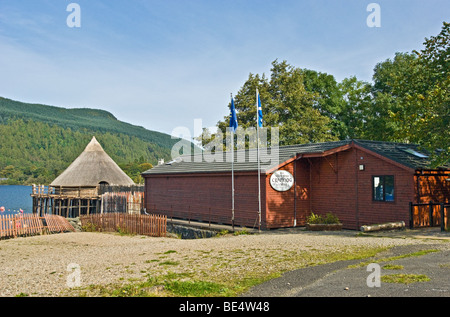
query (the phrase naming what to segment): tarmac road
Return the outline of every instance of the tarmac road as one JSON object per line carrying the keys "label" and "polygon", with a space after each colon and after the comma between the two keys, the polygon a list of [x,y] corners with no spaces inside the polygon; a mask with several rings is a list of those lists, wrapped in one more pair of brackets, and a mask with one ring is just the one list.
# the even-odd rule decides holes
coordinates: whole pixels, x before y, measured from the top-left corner
{"label": "tarmac road", "polygon": [[[430,240],[430,244],[422,245],[399,246],[380,254],[375,259],[344,261],[300,269],[286,273],[282,277],[268,281],[253,288],[242,296],[247,297],[450,297],[450,243],[443,243]],[[379,262],[381,276],[396,274],[416,274],[425,275],[431,280],[423,282],[415,282],[410,284],[381,282],[379,286],[368,287],[368,282],[377,281],[373,277],[374,270],[368,271],[368,264],[377,260],[400,255],[409,254],[424,250],[438,250],[440,251],[394,260]],[[392,269],[382,268],[387,264],[404,266],[400,269]],[[356,268],[347,268],[351,265],[360,263],[365,264]]]}

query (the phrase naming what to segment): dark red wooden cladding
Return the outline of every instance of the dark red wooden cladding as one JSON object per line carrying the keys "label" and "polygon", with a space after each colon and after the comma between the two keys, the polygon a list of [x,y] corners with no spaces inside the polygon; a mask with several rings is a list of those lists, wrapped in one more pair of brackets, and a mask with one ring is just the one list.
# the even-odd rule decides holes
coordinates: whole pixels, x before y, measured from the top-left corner
{"label": "dark red wooden cladding", "polygon": [[[295,184],[290,190],[283,192],[276,191],[271,186],[269,181],[271,174],[261,177],[261,196],[262,200],[261,223],[262,228],[274,228],[298,226],[304,226],[308,215],[312,212],[319,214],[334,213],[347,229],[359,229],[361,225],[400,221],[409,222],[409,203],[414,201],[427,202],[433,197],[438,197],[441,202],[448,202],[450,182],[446,181],[450,176],[449,170],[438,175],[417,175],[416,171],[371,151],[356,146],[346,148],[327,155],[306,155],[279,167],[290,172],[294,176]],[[231,173],[213,173],[188,173],[184,174],[144,175],[146,196],[145,203],[148,212],[162,213],[170,217],[218,223],[231,224],[232,215],[231,206]],[[256,172],[235,172],[235,225],[251,227],[258,227],[258,177]],[[373,177],[386,175],[394,177],[394,201],[375,201],[373,195]]]}
{"label": "dark red wooden cladding", "polygon": [[[156,176],[146,177],[146,192],[145,205],[148,212],[153,212],[166,215],[170,218],[181,218],[189,220],[197,220],[208,222],[228,224],[232,224],[232,215],[231,192],[232,186],[230,173],[223,174],[189,174]],[[250,174],[246,173],[242,174],[237,173],[235,176],[235,225],[251,227],[258,226],[258,196],[257,175],[256,172]]]}

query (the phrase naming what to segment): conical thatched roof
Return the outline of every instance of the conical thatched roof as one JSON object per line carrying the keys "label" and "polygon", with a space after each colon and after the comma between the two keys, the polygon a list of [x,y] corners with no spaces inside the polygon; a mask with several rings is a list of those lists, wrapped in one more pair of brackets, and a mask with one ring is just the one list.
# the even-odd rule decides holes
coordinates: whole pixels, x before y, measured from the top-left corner
{"label": "conical thatched roof", "polygon": [[92,186],[96,186],[101,182],[105,182],[111,185],[135,185],[131,178],[124,173],[120,168],[103,149],[94,136],[91,141],[77,159],[60,175],[49,185],[54,186],[80,186],[85,187]]}

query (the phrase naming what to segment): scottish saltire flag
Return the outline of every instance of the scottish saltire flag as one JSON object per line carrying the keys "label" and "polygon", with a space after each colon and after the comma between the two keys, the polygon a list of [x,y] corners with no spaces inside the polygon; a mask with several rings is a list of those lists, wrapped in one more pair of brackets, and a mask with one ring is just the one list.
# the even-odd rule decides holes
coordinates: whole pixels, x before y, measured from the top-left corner
{"label": "scottish saltire flag", "polygon": [[234,102],[233,98],[231,98],[231,107],[230,124],[230,128],[232,132],[235,132],[238,126],[237,117]]}
{"label": "scottish saltire flag", "polygon": [[262,120],[263,120],[262,107],[259,92],[257,88],[257,115],[258,127],[263,127]]}

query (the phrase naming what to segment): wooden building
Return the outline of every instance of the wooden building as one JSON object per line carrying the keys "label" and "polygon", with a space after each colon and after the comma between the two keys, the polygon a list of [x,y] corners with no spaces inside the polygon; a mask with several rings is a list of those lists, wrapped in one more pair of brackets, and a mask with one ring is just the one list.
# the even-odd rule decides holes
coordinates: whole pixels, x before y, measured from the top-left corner
{"label": "wooden building", "polygon": [[[261,212],[259,206],[258,191],[258,167],[253,150],[239,151],[234,152],[234,212],[232,208],[232,185],[230,153],[223,153],[222,160],[218,154],[213,162],[201,156],[183,157],[175,161],[157,166],[143,173],[145,180],[145,206],[148,212],[164,213],[169,217],[266,229],[285,227],[304,226],[307,217],[313,212],[319,214],[334,213],[347,229],[358,229],[363,225],[402,221],[410,223],[410,203],[442,202],[450,203],[450,168],[430,169],[428,156],[422,152],[417,145],[359,140],[342,141],[278,147],[277,159],[261,165]],[[268,149],[268,153],[276,153],[275,149]]]}
{"label": "wooden building", "polygon": [[61,215],[67,217],[75,217],[82,214],[97,213],[102,212],[102,196],[105,192],[105,188],[109,189],[113,186],[117,186],[124,187],[135,190],[136,185],[129,176],[124,173],[120,168],[103,149],[94,136],[82,153],[74,160],[66,170],[62,173],[48,186],[33,186],[33,190],[31,195],[33,200],[33,212],[41,215],[50,213]]}

